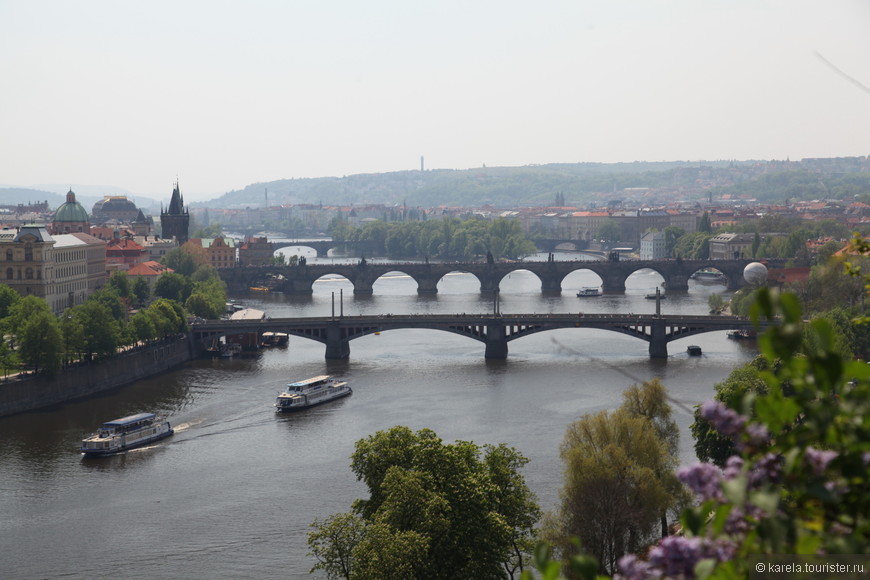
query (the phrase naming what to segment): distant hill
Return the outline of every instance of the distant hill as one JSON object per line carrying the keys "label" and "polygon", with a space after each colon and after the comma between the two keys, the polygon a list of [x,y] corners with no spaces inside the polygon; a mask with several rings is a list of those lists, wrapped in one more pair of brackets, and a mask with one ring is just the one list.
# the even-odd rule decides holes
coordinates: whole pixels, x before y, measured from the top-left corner
{"label": "distant hill", "polygon": [[733,183],[727,176],[737,167],[750,167],[759,163],[754,161],[662,162],[552,164],[515,167],[485,167],[463,170],[404,171],[378,174],[360,174],[342,177],[287,179],[252,184],[241,190],[231,191],[216,199],[191,205],[230,208],[260,207],[283,204],[404,204],[423,207],[492,205],[498,207],[514,207],[524,205],[552,205],[556,193],[563,193],[567,203],[577,205],[590,198],[590,194],[618,192],[626,188],[648,188],[664,186],[696,187],[699,179],[719,178],[719,183]]}

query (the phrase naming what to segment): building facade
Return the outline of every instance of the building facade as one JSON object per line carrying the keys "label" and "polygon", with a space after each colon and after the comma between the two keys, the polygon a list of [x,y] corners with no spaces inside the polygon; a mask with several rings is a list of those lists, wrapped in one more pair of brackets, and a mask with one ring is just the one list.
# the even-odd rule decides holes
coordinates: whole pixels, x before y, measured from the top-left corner
{"label": "building facade", "polygon": [[648,232],[641,237],[639,255],[641,260],[654,260],[668,258],[666,239],[664,232],[656,231],[654,232]]}
{"label": "building facade", "polygon": [[105,285],[106,277],[106,242],[84,233],[51,235],[44,226],[34,225],[11,230],[0,230],[0,249],[2,281],[22,296],[36,296],[45,300],[54,313],[59,314],[65,309],[85,302],[90,295]]}

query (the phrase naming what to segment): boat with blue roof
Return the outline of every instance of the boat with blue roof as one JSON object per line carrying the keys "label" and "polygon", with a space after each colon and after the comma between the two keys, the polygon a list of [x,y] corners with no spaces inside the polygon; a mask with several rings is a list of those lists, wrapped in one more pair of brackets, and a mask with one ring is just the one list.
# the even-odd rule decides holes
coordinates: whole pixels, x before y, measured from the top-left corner
{"label": "boat with blue roof", "polygon": [[149,444],[167,437],[171,436],[174,432],[169,422],[158,418],[155,413],[140,413],[103,423],[97,432],[82,440],[80,452],[87,456],[101,456],[113,454]]}
{"label": "boat with blue roof", "polygon": [[277,412],[285,412],[302,410],[352,394],[352,390],[347,382],[328,375],[321,375],[304,380],[288,384],[286,390],[279,394],[274,405]]}

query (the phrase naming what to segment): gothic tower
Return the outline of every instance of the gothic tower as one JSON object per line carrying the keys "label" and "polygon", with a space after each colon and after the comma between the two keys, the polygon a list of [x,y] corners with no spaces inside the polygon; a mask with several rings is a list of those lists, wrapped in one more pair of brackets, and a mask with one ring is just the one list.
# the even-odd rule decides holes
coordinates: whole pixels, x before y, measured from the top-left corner
{"label": "gothic tower", "polygon": [[188,239],[188,234],[190,217],[188,211],[184,206],[178,183],[176,180],[169,207],[164,212],[161,207],[161,221],[162,237],[165,239],[175,238],[179,245],[184,244]]}

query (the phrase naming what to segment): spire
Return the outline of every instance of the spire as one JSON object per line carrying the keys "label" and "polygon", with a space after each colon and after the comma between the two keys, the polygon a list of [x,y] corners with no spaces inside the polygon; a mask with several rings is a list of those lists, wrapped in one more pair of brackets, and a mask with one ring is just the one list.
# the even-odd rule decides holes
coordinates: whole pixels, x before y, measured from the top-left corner
{"label": "spire", "polygon": [[183,208],[183,198],[180,192],[178,181],[176,181],[167,213],[174,215],[180,215],[184,213]]}

